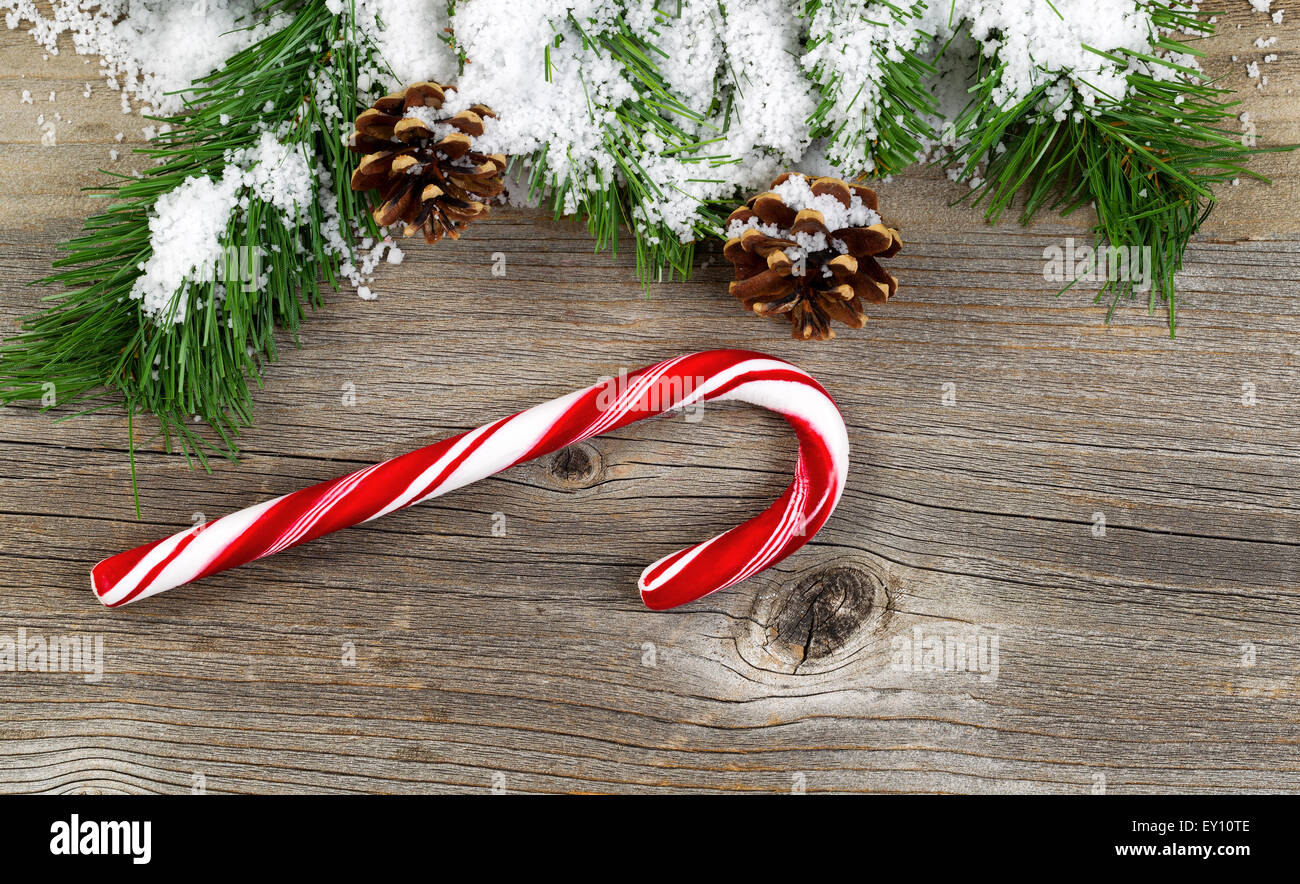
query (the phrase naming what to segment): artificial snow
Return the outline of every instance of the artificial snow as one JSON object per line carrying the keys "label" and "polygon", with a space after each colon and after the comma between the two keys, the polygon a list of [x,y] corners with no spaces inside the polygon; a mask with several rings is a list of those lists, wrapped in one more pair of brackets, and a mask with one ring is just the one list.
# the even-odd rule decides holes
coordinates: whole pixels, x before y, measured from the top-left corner
{"label": "artificial snow", "polygon": [[139,268],[142,272],[133,285],[131,297],[141,301],[144,313],[157,321],[179,323],[186,319],[191,284],[213,283],[222,260],[225,235],[236,210],[247,208],[250,196],[272,204],[291,222],[308,211],[313,197],[312,171],[299,145],[281,144],[271,132],[264,132],[255,147],[227,153],[227,163],[220,177],[194,176],[158,198],[150,214],[151,255]]}
{"label": "artificial snow", "polygon": [[[476,148],[517,158],[507,199],[514,204],[535,198],[522,184],[535,157],[545,153],[544,187],[564,193],[563,210],[579,212],[587,198],[635,177],[648,196],[635,202],[632,221],[643,241],[699,238],[703,203],[761,189],[780,172],[793,168],[850,178],[873,172],[872,150],[885,123],[900,118],[882,84],[886,69],[910,51],[937,61],[937,140],[924,151],[960,146],[953,122],[971,96],[966,92],[977,64],[995,56],[1001,66],[992,95],[998,107],[1011,107],[1035,92],[1043,96],[1032,110],[1060,121],[1125,97],[1134,72],[1169,80],[1179,75],[1134,55],[1163,55],[1149,9],[1163,0],[949,0],[927,4],[886,4],[868,0],[827,0],[811,5],[783,0],[669,0],[332,0],[327,8],[339,16],[354,8],[360,36],[376,50],[357,75],[363,101],[423,79],[457,84],[438,113],[416,110],[437,133],[445,117],[479,102],[495,109]],[[153,252],[133,293],[151,316],[162,317],[190,283],[211,281],[225,228],[252,198],[270,204],[291,224],[302,224],[314,202],[329,253],[342,257],[341,272],[368,299],[376,265],[402,261],[391,237],[358,246],[354,219],[341,219],[329,171],[275,133],[263,132],[254,146],[231,154],[220,176],[192,178],[159,200],[151,224]],[[189,85],[274,28],[275,21],[248,28],[263,0],[205,0],[200,16],[192,3],[163,0],[53,0],[0,0],[8,28],[23,26],[52,54],[65,34],[78,53],[102,55],[101,74],[129,114],[132,96],[162,115],[179,109]],[[599,40],[609,34],[625,45],[647,41],[646,58],[681,106],[662,105],[668,125],[627,133],[617,162],[607,139],[625,131],[626,108],[640,97],[629,73]],[[322,116],[338,122],[341,140],[348,122],[323,73],[312,85]],[[783,185],[790,205],[816,204],[795,175]],[[1281,19],[1268,0],[1249,0],[1254,9]],[[813,140],[808,129],[816,117],[826,137]],[[832,230],[837,207],[822,205]],[[54,144],[54,124],[44,123],[46,137]],[[1194,66],[1191,56],[1176,55],[1177,63]],[[1248,72],[1263,85],[1258,62]]]}
{"label": "artificial snow", "polygon": [[[605,143],[606,132],[620,130],[619,105],[638,96],[617,60],[584,40],[574,21],[592,36],[618,25],[662,51],[652,55],[656,69],[689,113],[666,112],[685,138],[652,130],[630,145],[632,163],[655,196],[636,205],[641,236],[652,240],[661,230],[684,241],[695,239],[701,202],[752,190],[809,156],[846,178],[873,171],[870,145],[879,137],[881,115],[892,112],[881,86],[884,64],[901,60],[903,51],[932,51],[960,31],[983,56],[996,54],[1003,67],[992,97],[999,106],[1010,107],[1041,86],[1047,89],[1040,110],[1056,119],[1126,97],[1131,72],[1171,78],[1168,68],[1134,59],[1119,64],[1097,53],[1150,53],[1161,36],[1153,25],[1146,0],[946,0],[916,13],[858,0],[824,0],[808,18],[789,0],[753,0],[734,10],[713,0],[684,0],[680,3],[594,0],[460,0],[449,17],[445,4],[431,0],[362,0],[373,22],[404,22],[378,32],[385,61],[408,72],[402,79],[456,79],[458,89],[447,101],[451,112],[478,102],[494,108],[500,117],[487,121],[481,149],[526,158],[546,149],[550,185],[566,192],[565,211],[577,212],[587,190],[602,191],[622,175]],[[823,122],[835,135],[825,143],[811,144],[808,122],[822,100],[818,86],[836,96]],[[469,62],[458,76],[454,57],[438,38],[449,25]],[[681,149],[692,142],[707,143],[704,149]],[[964,70],[948,81],[963,83]],[[414,58],[423,66],[405,69]]]}
{"label": "artificial snow", "polygon": [[[704,157],[682,147],[683,140],[654,129],[628,145],[638,169],[656,197],[637,206],[636,224],[648,239],[662,229],[682,241],[696,238],[695,225],[702,200],[729,196],[737,189],[755,188],[800,158],[809,145],[806,120],[816,105],[812,85],[804,76],[798,59],[801,25],[793,6],[784,0],[753,0],[744,11],[725,16],[715,2],[683,2],[676,17],[663,17],[649,0],[623,4],[545,0],[522,6],[510,0],[472,0],[455,5],[454,24],[457,46],[472,60],[458,78],[450,59],[432,56],[423,78],[456,79],[457,91],[447,98],[450,112],[481,102],[493,108],[499,118],[487,120],[481,150],[523,157],[547,149],[550,185],[566,191],[565,211],[577,212],[585,192],[606,190],[622,175],[605,143],[605,132],[620,130],[619,106],[638,97],[621,64],[606,52],[586,44],[574,23],[576,19],[590,35],[622,24],[663,51],[654,57],[662,77],[686,108],[668,114],[685,135],[684,142],[710,141]],[[431,44],[434,28],[446,27],[434,8],[423,30],[402,36],[414,46]],[[719,76],[731,94],[724,106],[714,100]]]}
{"label": "artificial snow", "polygon": [[[807,209],[820,212],[825,226],[832,233],[847,227],[864,227],[881,223],[881,217],[855,193],[851,195],[850,206],[846,207],[831,194],[814,195],[810,182],[801,175],[792,175],[771,189],[786,206],[798,212]],[[796,263],[808,255],[829,249],[841,254],[848,254],[848,245],[841,240],[821,234],[795,233],[774,224],[764,224],[755,216],[744,222],[732,221],[725,232],[729,239],[740,236],[746,229],[755,229],[766,235],[795,242],[796,246],[785,248],[785,254]]]}
{"label": "artificial snow", "polygon": [[95,4],[79,0],[57,0],[39,4],[33,0],[0,0],[0,11],[9,30],[25,24],[33,37],[52,55],[58,55],[60,35],[68,35],[77,54],[101,56],[100,69],[112,88],[121,88],[160,113],[175,113],[182,105],[182,94],[194,81],[218,68],[225,59],[272,30],[265,22],[249,31],[253,11],[264,4],[259,0],[203,0],[201,5],[173,0],[101,0]]}
{"label": "artificial snow", "polygon": [[826,122],[837,135],[832,143],[824,146],[825,157],[837,171],[840,167],[863,172],[875,171],[869,148],[879,137],[878,116],[870,109],[882,107],[883,72],[886,61],[902,59],[901,51],[920,51],[930,43],[931,21],[938,22],[933,12],[928,12],[923,23],[902,15],[891,15],[883,7],[876,15],[866,16],[858,4],[827,2],[818,8],[808,25],[810,33],[822,38],[802,55],[801,64],[835,101],[827,111]]}
{"label": "artificial snow", "polygon": [[276,207],[290,224],[296,223],[309,211],[314,197],[314,187],[312,171],[300,145],[281,143],[271,131],[262,133],[257,144],[249,149],[232,152],[227,158],[229,165],[244,170],[242,183],[258,198]]}
{"label": "artificial snow", "polygon": [[[101,56],[100,69],[107,87],[119,92],[122,114],[133,114],[132,97],[143,104],[143,114],[173,114],[183,107],[184,93],[192,83],[216,70],[228,57],[272,32],[280,24],[253,13],[265,4],[260,0],[205,0],[201,5],[170,0],[55,0],[48,4],[25,0],[0,0],[7,28],[25,27],[48,54],[59,54],[59,37],[70,38],[76,53]],[[312,203],[319,200],[328,249],[334,255],[351,256],[355,249],[337,231],[341,221],[333,194],[317,190],[311,164],[294,145],[282,144],[273,133],[264,132],[255,146],[226,157],[228,165],[217,178],[193,177],[157,201],[150,222],[152,254],[132,292],[150,316],[161,321],[183,321],[188,284],[212,282],[228,222],[255,197],[279,210],[287,226],[305,222]],[[445,21],[445,2],[383,2],[384,23],[394,34],[406,35],[419,27],[425,7],[438,6]],[[344,276],[356,286],[369,278],[381,257],[362,250],[344,264]],[[414,44],[379,40],[409,72],[421,61]],[[54,123],[40,120],[42,145],[57,144]],[[171,127],[145,125],[142,132],[149,141]],[[368,19],[377,36],[381,30],[374,13]],[[86,83],[82,95],[89,98],[94,84]],[[24,91],[22,101],[31,103],[30,91]],[[336,0],[338,14],[346,0]],[[323,104],[333,98],[321,92]],[[442,46],[435,36],[430,45]]]}
{"label": "artificial snow", "polygon": [[[445,82],[453,78],[457,70],[456,57],[441,38],[448,21],[446,0],[356,0],[357,26],[376,47],[398,86],[429,79]],[[336,14],[342,14],[351,0],[329,0],[327,5]],[[378,71],[363,72],[363,76],[376,80]]]}
{"label": "artificial snow", "polygon": [[189,284],[213,282],[223,253],[222,241],[239,196],[242,174],[229,168],[219,181],[206,176],[192,177],[173,190],[160,196],[152,209],[149,222],[152,252],[148,260],[140,264],[141,275],[136,279],[130,297],[141,301],[144,313],[160,321],[183,322],[186,316]]}

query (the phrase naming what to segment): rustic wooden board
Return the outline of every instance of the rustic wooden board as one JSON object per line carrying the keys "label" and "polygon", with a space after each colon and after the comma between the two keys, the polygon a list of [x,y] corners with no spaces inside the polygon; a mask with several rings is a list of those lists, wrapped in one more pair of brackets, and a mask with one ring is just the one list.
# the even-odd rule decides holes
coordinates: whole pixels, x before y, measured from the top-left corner
{"label": "rustic wooden board", "polygon": [[[1300,323],[1300,179],[1294,154],[1259,161],[1276,184],[1233,187],[1188,257],[1177,340],[1141,308],[1124,309],[1108,327],[1084,292],[1057,297],[1042,276],[1043,250],[1080,230],[1050,218],[1030,229],[984,226],[943,177],[922,170],[880,188],[908,243],[894,264],[905,288],[868,328],[824,346],[798,345],[732,306],[716,253],[693,282],[640,289],[628,256],[595,255],[583,228],[524,211],[502,211],[461,242],[413,249],[377,281],[378,302],[335,293],[269,375],[241,462],[198,473],[152,446],[139,457],[144,518],[136,522],[128,493],[124,420],[113,411],[58,423],[31,409],[0,410],[0,636],[75,634],[103,639],[105,672],[97,683],[71,673],[0,672],[0,789],[7,791],[692,791],[1153,792],[1300,791],[1300,399],[1296,398]],[[746,408],[710,408],[702,422],[651,420],[424,505],[124,610],[103,611],[90,595],[86,572],[99,558],[189,524],[376,460],[672,353],[720,345],[763,349],[806,365],[838,397],[851,428],[853,472],[839,513],[802,553],[746,584],[671,613],[643,610],[633,584],[645,562],[752,514],[784,486],[794,446],[778,419]],[[95,183],[119,129],[128,148],[143,138],[106,88],[79,98],[94,69],[68,53],[46,60],[23,33],[0,31],[0,321],[6,329],[38,303],[35,280],[94,205],[78,188]],[[1209,66],[1238,88],[1266,144],[1300,140],[1294,19],[1276,28],[1234,1]],[[997,639],[997,674],[900,669],[895,642],[921,635]],[[1278,35],[1268,88],[1254,90],[1242,71],[1258,35]],[[58,146],[40,147],[35,113],[60,110]],[[493,253],[506,254],[507,277],[491,277]]]}

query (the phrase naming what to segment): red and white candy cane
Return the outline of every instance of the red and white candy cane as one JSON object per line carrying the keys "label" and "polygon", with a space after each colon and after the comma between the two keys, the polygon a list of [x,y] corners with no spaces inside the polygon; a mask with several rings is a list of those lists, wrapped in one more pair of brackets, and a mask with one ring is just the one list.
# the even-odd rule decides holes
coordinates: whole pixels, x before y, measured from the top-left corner
{"label": "red and white candy cane", "polygon": [[526,461],[664,411],[710,401],[743,400],[781,413],[799,436],[799,452],[793,482],[767,510],[734,529],[660,559],[643,572],[638,582],[643,601],[652,609],[669,609],[746,579],[795,552],[820,529],[838,503],[847,475],[848,443],[844,422],[832,398],[809,374],[786,362],[753,351],[713,350],[678,357],[581,390],[379,464],[248,508],[104,560],[92,569],[92,586],[100,601],[110,607],[125,605],[443,494]]}

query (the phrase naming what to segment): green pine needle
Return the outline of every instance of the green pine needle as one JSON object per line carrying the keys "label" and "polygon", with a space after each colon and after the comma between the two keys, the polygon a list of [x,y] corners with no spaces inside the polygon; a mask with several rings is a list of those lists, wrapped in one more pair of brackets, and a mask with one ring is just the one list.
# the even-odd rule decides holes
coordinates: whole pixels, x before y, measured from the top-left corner
{"label": "green pine needle", "polygon": [[[917,162],[923,151],[922,141],[934,140],[935,135],[929,121],[937,112],[937,105],[927,86],[938,73],[933,66],[911,50],[895,46],[892,53],[882,46],[873,47],[880,73],[881,106],[872,106],[863,97],[865,83],[842,83],[840,75],[820,64],[810,73],[821,94],[821,99],[808,121],[812,139],[822,138],[843,157],[861,157],[855,165],[879,176],[894,174]],[[918,0],[905,7],[883,0],[861,14],[862,21],[884,25],[886,18],[903,25],[911,25],[924,12],[925,4]],[[850,127],[847,120],[836,126],[829,119],[835,110],[854,112],[862,118],[862,126]],[[812,22],[825,0],[806,0],[801,11],[804,18]],[[832,34],[809,34],[808,48],[831,38]],[[863,133],[874,129],[878,134],[868,142]]]}
{"label": "green pine needle", "polygon": [[[334,14],[325,0],[271,0],[257,12],[261,20],[274,17],[279,29],[233,57],[188,93],[185,108],[143,152],[159,162],[137,177],[118,175],[98,193],[107,203],[68,244],[44,284],[59,287],[0,349],[0,403],[77,404],[83,413],[121,402],[127,412],[132,485],[136,487],[134,426],[138,415],[153,414],[165,447],[204,467],[210,454],[235,457],[239,432],[252,422],[252,391],[277,356],[275,333],[281,328],[294,337],[307,309],[321,304],[322,287],[336,284],[342,261],[327,245],[321,199],[313,200],[308,223],[288,227],[277,209],[253,197],[224,233],[227,253],[263,262],[260,285],[225,285],[250,268],[226,266],[218,281],[191,285],[172,302],[184,315],[162,328],[129,295],[150,253],[149,217],[157,199],[194,176],[220,176],[227,151],[250,147],[269,126],[329,173],[315,187],[338,202],[342,240],[350,241],[352,223],[375,235],[369,197],[353,193],[348,184],[357,159],[338,138],[344,120],[326,117],[316,100],[318,83],[327,81],[346,120],[364,107],[355,87],[359,70],[376,62],[351,13]],[[1131,72],[1128,96],[1055,120],[1046,84],[1009,109],[993,100],[1003,69],[983,56],[967,107],[955,124],[958,148],[942,160],[966,180],[982,179],[966,196],[993,221],[1013,210],[1025,224],[1043,210],[1070,211],[1094,205],[1098,246],[1150,250],[1148,310],[1165,303],[1171,335],[1176,323],[1175,278],[1188,243],[1214,205],[1214,188],[1251,173],[1245,163],[1262,149],[1242,143],[1232,96],[1192,69],[1151,54],[1094,51],[1124,67],[1134,60],[1167,68],[1173,80]],[[738,85],[731,71],[717,71],[710,107],[702,114],[669,87],[659,68],[664,52],[618,19],[598,27],[569,16],[583,48],[617,61],[636,95],[614,108],[599,108],[609,167],[592,174],[547,148],[513,161],[527,165],[531,192],[548,199],[558,217],[575,209],[584,216],[597,250],[616,250],[621,228],[632,230],[640,279],[688,278],[695,248],[659,220],[655,208],[671,195],[638,161],[647,138],[668,146],[665,154],[699,165],[693,181],[709,181],[736,158],[717,154],[716,143],[725,137]],[[862,84],[844,83],[827,69],[810,72],[823,98],[808,120],[811,137],[825,139],[882,175],[913,164],[933,137],[935,65],[912,52],[880,55],[883,99],[879,108],[864,106]],[[1156,26],[1202,36],[1214,32],[1205,13],[1163,0],[1149,7]],[[698,240],[720,235],[730,203],[702,202],[692,233]],[[878,0],[863,7],[868,14],[904,23],[920,15],[920,0],[904,5]],[[1096,298],[1114,308],[1144,286],[1109,274]],[[1162,38],[1156,51],[1199,54],[1191,45]],[[864,126],[831,123],[845,109],[863,114]],[[803,0],[802,15],[810,21],[824,0]],[[550,51],[565,39],[559,33],[549,41],[543,77],[549,78]],[[466,62],[453,33],[445,41]]]}
{"label": "green pine needle", "polygon": [[[662,50],[631,30],[622,19],[598,33],[571,15],[566,22],[579,34],[584,49],[606,55],[620,64],[637,95],[614,108],[599,109],[612,112],[614,123],[603,125],[603,142],[613,165],[613,174],[597,169],[590,175],[574,166],[571,157],[554,157],[546,146],[528,158],[530,194],[549,202],[556,218],[570,214],[574,206],[586,222],[597,251],[617,252],[621,227],[631,230],[635,241],[637,274],[644,284],[666,278],[688,279],[694,264],[694,241],[684,242],[667,224],[646,220],[656,214],[645,210],[664,200],[665,193],[637,161],[646,136],[652,134],[669,146],[664,153],[702,165],[700,179],[706,179],[713,164],[729,161],[706,153],[713,139],[699,140],[674,123],[674,117],[706,125],[706,118],[674,93],[661,74],[656,59],[664,56]],[[692,229],[697,239],[713,238],[724,223],[729,206],[703,202]],[[557,35],[547,48],[558,46],[564,37]]]}
{"label": "green pine needle", "polygon": [[[242,282],[261,259],[264,276],[261,286],[225,285],[232,275],[189,286],[184,316],[164,327],[146,315],[130,294],[141,264],[150,257],[149,213],[157,199],[193,176],[221,176],[226,151],[251,146],[266,127],[288,126],[287,142],[301,144],[309,160],[319,159],[330,174],[342,219],[368,219],[364,201],[347,186],[355,160],[338,138],[339,121],[325,119],[315,101],[317,75],[328,79],[345,114],[356,105],[355,82],[361,49],[349,17],[330,14],[324,0],[269,3],[260,14],[283,22],[283,27],[229,59],[223,67],[195,85],[182,113],[162,121],[173,127],[141,152],[160,162],[137,178],[122,175],[98,193],[110,205],[86,221],[83,233],[61,247],[67,253],[54,262],[55,273],[39,283],[64,289],[44,298],[44,310],[23,319],[20,333],[0,347],[0,404],[42,400],[63,405],[104,399],[122,401],[129,415],[153,414],[167,451],[175,444],[194,463],[206,466],[210,453],[234,458],[239,430],[252,422],[252,386],[260,386],[263,367],[276,359],[276,327],[296,333],[307,307],[321,304],[321,283],[335,284],[340,260],[326,248],[319,199],[310,207],[311,221],[296,229],[286,228],[278,210],[253,197],[242,218],[232,218],[222,245],[253,267],[225,268]],[[215,440],[197,431],[206,423]]]}
{"label": "green pine needle", "polygon": [[[973,99],[956,126],[965,141],[946,162],[957,165],[963,180],[982,174],[982,182],[962,199],[983,205],[986,217],[993,222],[1019,201],[1019,219],[1025,225],[1042,210],[1056,210],[1066,215],[1087,204],[1094,207],[1098,218],[1093,230],[1097,254],[1149,256],[1144,273],[1120,278],[1098,265],[1088,265],[1083,273],[1105,277],[1095,300],[1108,303],[1107,320],[1119,304],[1145,289],[1150,313],[1163,301],[1171,337],[1176,329],[1176,280],[1188,243],[1215,205],[1214,188],[1243,175],[1266,180],[1246,167],[1251,155],[1292,147],[1260,148],[1244,143],[1240,131],[1234,131],[1238,102],[1197,71],[1154,56],[1134,53],[1097,53],[1124,66],[1130,56],[1175,70],[1179,78],[1165,81],[1140,72],[1129,74],[1130,93],[1121,101],[1099,99],[1094,109],[1056,121],[1046,104],[1046,84],[1009,109],[997,107],[992,97],[1002,69],[991,66],[982,71],[972,91]],[[1151,8],[1155,24],[1209,34],[1214,26],[1189,10],[1156,5]],[[1195,47],[1164,40],[1163,49],[1199,55]]]}

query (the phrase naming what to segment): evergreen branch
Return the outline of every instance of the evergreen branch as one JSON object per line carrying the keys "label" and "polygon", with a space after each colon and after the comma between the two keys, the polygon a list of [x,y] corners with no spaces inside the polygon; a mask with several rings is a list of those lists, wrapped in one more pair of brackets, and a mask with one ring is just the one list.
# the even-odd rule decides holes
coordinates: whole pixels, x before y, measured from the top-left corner
{"label": "evergreen branch", "polygon": [[[706,118],[674,93],[659,71],[655,58],[663,56],[662,50],[635,32],[621,19],[596,33],[570,13],[566,22],[578,35],[585,50],[603,54],[618,62],[637,97],[600,111],[611,111],[614,122],[603,124],[601,137],[613,166],[613,173],[598,168],[588,172],[575,168],[570,157],[555,158],[545,146],[528,158],[530,194],[547,198],[556,218],[576,212],[584,216],[597,250],[617,251],[620,225],[633,231],[638,275],[644,284],[665,276],[687,279],[693,268],[695,240],[683,241],[679,234],[655,218],[652,207],[664,199],[666,182],[658,182],[640,165],[639,156],[647,136],[660,139],[669,146],[666,152],[685,161],[706,164],[720,161],[701,152],[713,141],[701,140],[682,129],[678,119],[708,126]],[[715,236],[727,213],[722,206],[704,202],[692,228],[696,240]],[[549,49],[561,45],[563,33],[547,43],[549,66]]]}
{"label": "evergreen branch", "polygon": [[[926,86],[938,71],[911,46],[876,40],[871,45],[877,72],[873,82],[848,82],[832,62],[822,58],[809,73],[823,97],[808,120],[811,138],[826,138],[828,155],[833,155],[848,174],[867,172],[880,176],[896,173],[922,159],[923,143],[936,137],[929,122],[939,108]],[[921,0],[902,7],[886,0],[877,0],[870,4],[848,4],[838,0],[805,0],[801,15],[815,25],[825,22],[826,30],[809,34],[806,52],[836,39],[836,33],[846,26],[837,16],[849,15],[854,22],[868,25],[885,34],[891,23],[912,29],[925,8]],[[859,45],[844,45],[841,53],[863,51]],[[918,42],[927,43],[929,35],[916,31]]]}
{"label": "evergreen branch", "polygon": [[[295,334],[307,306],[319,306],[322,282],[335,283],[341,259],[326,237],[322,198],[329,192],[339,208],[338,235],[349,242],[348,219],[367,218],[362,199],[347,186],[355,159],[341,142],[339,120],[327,116],[317,101],[317,87],[328,84],[342,113],[352,115],[357,103],[355,85],[361,45],[350,15],[334,16],[324,0],[278,0],[262,8],[260,15],[284,26],[228,59],[223,67],[193,86],[179,115],[161,120],[172,128],[141,151],[158,163],[137,178],[119,175],[98,193],[110,206],[87,220],[82,234],[61,246],[66,254],[54,262],[55,273],[38,282],[65,290],[43,298],[45,309],[22,320],[21,332],[0,346],[0,404],[40,400],[46,405],[121,399],[129,415],[153,413],[167,451],[173,445],[205,467],[210,453],[234,457],[239,429],[252,423],[251,385],[260,385],[263,366],[276,360],[275,328]],[[190,283],[173,297],[173,310],[184,310],[177,323],[155,321],[130,294],[150,253],[150,212],[158,198],[197,176],[221,176],[227,151],[250,147],[268,127],[321,165],[313,183],[316,195],[301,224],[287,224],[278,209],[250,195],[246,211],[233,213],[223,241],[226,254],[269,263],[254,285],[230,284],[248,282],[248,266],[222,268],[210,282]],[[217,437],[213,441],[196,431],[195,420],[208,424]]]}
{"label": "evergreen branch", "polygon": [[[981,179],[961,200],[983,205],[988,221],[995,221],[1019,199],[1019,220],[1025,225],[1044,208],[1066,215],[1087,204],[1095,208],[1093,261],[1060,291],[1069,290],[1081,277],[1105,273],[1095,301],[1109,302],[1108,321],[1121,301],[1147,290],[1148,311],[1154,313],[1159,302],[1164,302],[1171,337],[1176,330],[1176,278],[1189,242],[1215,205],[1214,188],[1244,175],[1266,181],[1246,166],[1256,153],[1289,150],[1295,146],[1258,148],[1233,129],[1238,105],[1230,91],[1216,86],[1201,72],[1164,56],[1124,51],[1113,53],[1092,51],[1127,68],[1131,57],[1151,69],[1162,66],[1175,76],[1159,77],[1139,69],[1128,74],[1129,93],[1121,100],[1099,96],[1095,106],[1081,113],[1057,113],[1048,103],[1049,84],[1041,85],[1012,107],[1001,109],[993,98],[1003,69],[986,65],[972,90],[972,101],[957,123],[960,143],[944,162],[957,165],[962,180]],[[1154,27],[1204,34],[1213,33],[1213,25],[1190,9],[1156,3],[1150,6]],[[1183,54],[1199,54],[1192,46],[1163,38],[1160,49]],[[1100,255],[1123,258],[1101,267]],[[1129,272],[1115,275],[1114,264],[1122,262]]]}
{"label": "evergreen branch", "polygon": [[[376,67],[375,51],[356,27],[355,9],[332,13],[337,0],[270,0],[257,15],[279,27],[188,90],[184,108],[142,152],[157,163],[138,177],[116,175],[98,194],[108,204],[69,242],[43,284],[60,286],[0,349],[0,403],[80,404],[87,412],[121,401],[127,413],[133,488],[135,480],[135,417],[154,414],[163,443],[203,466],[213,453],[234,458],[238,434],[252,421],[252,390],[277,355],[275,333],[280,328],[295,336],[300,322],[345,268],[354,224],[376,235],[367,197],[349,189],[357,158],[341,140],[346,125],[365,104],[357,94],[358,73]],[[1259,177],[1245,166],[1258,149],[1235,130],[1236,101],[1182,59],[1198,51],[1166,34],[1211,34],[1214,25],[1183,0],[1147,0],[1154,29],[1149,52],[1084,48],[1128,73],[1125,97],[1097,96],[1086,109],[1079,89],[1062,91],[1060,71],[1008,107],[1000,105],[1005,65],[982,54],[967,108],[955,122],[956,146],[944,161],[977,186],[964,195],[995,221],[1016,206],[1023,224],[1047,208],[1067,214],[1087,204],[1096,208],[1096,244],[1119,250],[1150,250],[1144,277],[1107,275],[1097,297],[1114,307],[1150,282],[1148,310],[1165,301],[1171,335],[1176,322],[1175,283],[1187,245],[1214,205],[1214,189],[1239,176]],[[715,146],[726,140],[740,83],[727,58],[715,75],[707,109],[676,94],[661,72],[664,51],[617,16],[597,25],[570,15],[546,46],[544,77],[550,81],[552,52],[567,38],[617,64],[634,94],[611,108],[587,104],[609,162],[591,169],[549,146],[511,161],[528,165],[530,192],[549,198],[556,216],[581,213],[599,249],[617,250],[620,225],[632,230],[640,279],[690,276],[696,240],[720,235],[730,205],[701,199],[689,231],[671,228],[657,207],[688,195],[691,184],[722,184],[719,170],[741,161]],[[935,137],[930,120],[938,108],[928,88],[940,75],[923,50],[935,40],[915,28],[923,2],[803,0],[798,13],[813,24],[803,50],[813,52],[836,40],[835,21],[875,32],[869,50],[870,84],[845,74],[860,69],[824,54],[809,74],[823,97],[808,119],[810,137],[826,139],[844,174],[889,174],[915,162]],[[314,170],[310,203],[293,219],[251,192],[221,237],[228,260],[208,281],[188,283],[172,296],[172,322],[148,314],[132,293],[151,254],[150,218],[158,200],[195,177],[221,177],[231,152],[251,148],[266,130],[301,152]],[[231,254],[252,262],[257,284],[245,286],[249,266],[229,266]],[[444,38],[464,66],[463,49],[449,28]],[[659,166],[645,162],[652,142]]]}

